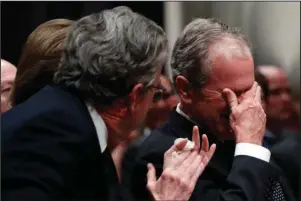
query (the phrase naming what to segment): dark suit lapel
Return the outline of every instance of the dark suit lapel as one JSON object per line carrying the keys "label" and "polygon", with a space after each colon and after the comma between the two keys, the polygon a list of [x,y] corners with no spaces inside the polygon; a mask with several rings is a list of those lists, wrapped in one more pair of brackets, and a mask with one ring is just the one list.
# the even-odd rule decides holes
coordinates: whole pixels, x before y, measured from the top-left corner
{"label": "dark suit lapel", "polygon": [[103,178],[105,178],[107,184],[109,201],[113,201],[118,200],[122,201],[123,200],[132,200],[131,196],[130,195],[127,191],[119,182],[117,172],[112,158],[110,153],[107,148],[102,154],[102,158],[104,161],[104,166]]}
{"label": "dark suit lapel", "polygon": [[[227,142],[223,143],[218,140],[217,139],[212,133],[200,125],[197,125],[201,134],[203,133],[207,134],[208,138],[210,144],[215,143],[217,144],[217,149],[213,157],[209,163],[208,166],[213,168],[215,169],[220,173],[225,176],[227,176],[231,167],[232,162],[234,155],[235,143],[233,142]],[[188,120],[184,117],[174,110],[173,110],[170,115],[168,123],[171,129],[172,135],[173,135],[178,138],[187,138],[192,141],[192,130],[195,125],[194,123]],[[202,143],[202,141],[200,138],[200,143]]]}

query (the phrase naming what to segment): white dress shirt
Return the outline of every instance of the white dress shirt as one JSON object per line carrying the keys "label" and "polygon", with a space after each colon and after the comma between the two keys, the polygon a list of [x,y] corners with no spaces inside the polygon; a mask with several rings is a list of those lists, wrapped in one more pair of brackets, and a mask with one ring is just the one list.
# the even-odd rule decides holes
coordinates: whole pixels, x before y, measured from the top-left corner
{"label": "white dress shirt", "polygon": [[[271,152],[267,149],[262,146],[254,144],[248,143],[237,143],[235,149],[235,151],[234,156],[245,155],[257,158],[265,161],[268,162],[270,161]],[[194,121],[189,118],[180,108],[180,104],[178,104],[176,110],[177,112],[188,120],[197,125]]]}
{"label": "white dress shirt", "polygon": [[103,153],[107,147],[108,133],[108,131],[104,121],[103,120],[96,110],[95,108],[88,104],[87,103],[88,110],[92,119],[93,123],[95,127],[99,143],[101,149],[101,153]]}

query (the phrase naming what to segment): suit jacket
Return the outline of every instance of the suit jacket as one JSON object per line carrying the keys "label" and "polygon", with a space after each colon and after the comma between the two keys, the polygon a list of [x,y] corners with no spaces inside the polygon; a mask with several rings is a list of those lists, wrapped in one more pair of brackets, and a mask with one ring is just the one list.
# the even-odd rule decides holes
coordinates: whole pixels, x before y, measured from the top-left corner
{"label": "suit jacket", "polygon": [[[220,142],[212,135],[200,127],[200,133],[207,133],[210,143],[217,143],[217,148],[213,157],[198,181],[190,200],[205,201],[223,201],[227,200],[240,201],[246,201],[265,200],[264,196],[269,183],[269,179],[274,178],[278,178],[281,173],[280,169],[265,161],[249,156],[238,156],[234,157],[235,141],[227,141],[223,143]],[[192,129],[194,124],[175,111],[173,111],[170,116],[168,122],[161,127],[155,130],[144,142],[140,147],[134,170],[135,174],[133,178],[133,187],[131,190],[136,200],[145,200],[149,198],[147,194],[146,185],[146,174],[147,170],[146,165],[150,162],[154,164],[158,178],[161,175],[163,166],[163,154],[173,145],[175,138],[192,138]],[[286,193],[289,200],[294,200],[288,190]]]}
{"label": "suit jacket", "polygon": [[110,154],[106,149],[102,154],[94,125],[88,110],[84,102],[76,95],[58,86],[48,86],[38,92],[25,102],[13,108],[13,109],[2,115],[2,161],[1,165],[2,171],[2,200],[37,200],[41,201],[52,200],[121,200],[129,200],[130,196],[119,184],[115,167]]}
{"label": "suit jacket", "polygon": [[298,190],[301,188],[300,183],[300,170],[300,139],[301,141],[299,132],[298,134],[293,133],[291,134],[284,135],[281,141],[276,144],[271,148],[271,152],[276,163],[281,167],[293,190],[295,197],[296,197],[298,201],[300,197]]}
{"label": "suit jacket", "polygon": [[269,149],[274,146],[278,141],[279,143],[279,138],[274,135],[271,131],[267,130],[266,130],[263,140],[263,146],[268,149]]}
{"label": "suit jacket", "polygon": [[145,129],[142,130],[141,136],[139,136],[139,138],[130,143],[124,155],[122,166],[122,183],[125,188],[130,189],[132,188],[132,179],[135,173],[134,170],[135,162],[137,155],[139,147],[140,147],[144,140],[146,140],[149,135],[151,131],[147,128],[147,130]]}

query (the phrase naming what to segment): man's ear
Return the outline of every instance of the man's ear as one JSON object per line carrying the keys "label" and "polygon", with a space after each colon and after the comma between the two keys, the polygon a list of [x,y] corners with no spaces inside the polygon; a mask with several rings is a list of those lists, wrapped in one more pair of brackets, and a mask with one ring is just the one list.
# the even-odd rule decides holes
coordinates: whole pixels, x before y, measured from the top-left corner
{"label": "man's ear", "polygon": [[139,83],[135,85],[129,95],[129,102],[131,111],[134,111],[138,109],[138,107],[143,100],[145,92],[145,89],[142,83]]}
{"label": "man's ear", "polygon": [[176,89],[178,93],[178,95],[183,103],[190,104],[192,103],[192,93],[191,86],[189,82],[185,77],[180,75],[181,76],[177,76],[175,82]]}

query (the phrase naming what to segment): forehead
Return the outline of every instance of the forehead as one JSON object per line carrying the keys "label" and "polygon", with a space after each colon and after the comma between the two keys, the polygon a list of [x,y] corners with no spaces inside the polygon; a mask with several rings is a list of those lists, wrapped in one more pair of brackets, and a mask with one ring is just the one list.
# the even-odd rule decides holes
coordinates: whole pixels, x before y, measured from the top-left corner
{"label": "forehead", "polygon": [[228,58],[222,55],[215,58],[212,64],[208,82],[208,87],[214,88],[218,90],[223,90],[224,88],[228,88],[234,91],[239,91],[243,92],[251,88],[255,79],[254,76],[254,64],[252,56],[244,57],[236,57]]}

